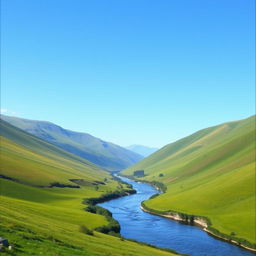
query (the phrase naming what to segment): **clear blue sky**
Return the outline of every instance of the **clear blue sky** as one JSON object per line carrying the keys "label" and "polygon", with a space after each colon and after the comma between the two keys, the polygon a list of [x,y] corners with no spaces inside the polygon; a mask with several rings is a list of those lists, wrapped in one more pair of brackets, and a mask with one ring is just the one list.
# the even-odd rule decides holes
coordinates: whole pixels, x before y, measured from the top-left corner
{"label": "clear blue sky", "polygon": [[2,52],[1,105],[2,113],[32,119],[51,121],[71,130],[87,132],[102,139],[122,145],[139,144],[159,147],[176,140],[200,129],[227,121],[245,118],[255,113],[255,73],[254,0],[246,0],[106,0],[2,0]]}

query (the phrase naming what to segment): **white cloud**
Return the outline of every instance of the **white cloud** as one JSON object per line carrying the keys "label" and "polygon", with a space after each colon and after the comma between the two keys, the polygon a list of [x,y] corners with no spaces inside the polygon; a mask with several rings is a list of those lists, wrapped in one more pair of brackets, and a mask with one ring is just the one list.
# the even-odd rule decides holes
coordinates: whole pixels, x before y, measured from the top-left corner
{"label": "white cloud", "polygon": [[18,113],[15,112],[7,109],[3,109],[1,108],[0,110],[1,114],[9,114],[14,115]]}
{"label": "white cloud", "polygon": [[1,113],[7,113],[9,111],[6,109],[2,109],[1,107]]}

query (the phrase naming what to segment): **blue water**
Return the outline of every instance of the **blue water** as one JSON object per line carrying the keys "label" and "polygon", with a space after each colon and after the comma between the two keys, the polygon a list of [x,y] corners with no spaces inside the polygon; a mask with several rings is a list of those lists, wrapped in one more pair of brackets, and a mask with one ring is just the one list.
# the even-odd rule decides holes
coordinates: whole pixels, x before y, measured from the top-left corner
{"label": "blue water", "polygon": [[134,239],[139,241],[144,242],[163,248],[168,248],[176,250],[177,252],[187,254],[193,256],[255,256],[255,254],[231,244],[214,238],[195,226],[184,225],[178,222],[144,212],[140,208],[141,202],[147,199],[158,191],[155,188],[149,185],[133,181],[122,177],[122,180],[132,185],[137,192],[136,194],[123,197],[106,202],[99,205],[107,209],[112,212],[114,218],[120,223],[121,229],[121,235],[126,238]]}

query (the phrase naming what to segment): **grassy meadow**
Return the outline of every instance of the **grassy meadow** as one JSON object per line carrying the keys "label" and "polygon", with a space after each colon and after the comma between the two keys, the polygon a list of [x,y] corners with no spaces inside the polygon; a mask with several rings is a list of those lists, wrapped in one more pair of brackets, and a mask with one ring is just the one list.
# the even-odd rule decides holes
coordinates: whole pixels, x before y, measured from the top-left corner
{"label": "grassy meadow", "polygon": [[211,221],[212,227],[223,233],[235,237],[245,239],[252,244],[256,245],[255,230],[256,230],[255,219],[255,116],[244,120],[226,123],[221,125],[205,129],[173,143],[169,144],[146,159],[122,172],[125,175],[132,175],[135,170],[144,170],[145,176],[138,179],[150,181],[157,181],[163,183],[167,188],[167,192],[145,202],[146,206],[151,209],[164,212],[175,211],[187,214],[207,217]]}
{"label": "grassy meadow", "polygon": [[[108,220],[103,216],[85,211],[86,205],[82,203],[86,198],[99,197],[104,194],[118,190],[128,189],[125,184],[121,184],[108,173],[83,159],[62,150],[44,141],[22,131],[1,120],[1,163],[0,194],[1,198],[0,209],[0,215],[1,219],[0,230],[1,237],[7,238],[13,249],[1,253],[1,255],[45,255],[49,256],[64,255],[146,255],[174,255],[172,253],[134,242],[118,237],[97,232],[93,229],[108,224]],[[79,188],[71,187],[49,187],[50,184],[75,185],[70,179],[80,181]]]}

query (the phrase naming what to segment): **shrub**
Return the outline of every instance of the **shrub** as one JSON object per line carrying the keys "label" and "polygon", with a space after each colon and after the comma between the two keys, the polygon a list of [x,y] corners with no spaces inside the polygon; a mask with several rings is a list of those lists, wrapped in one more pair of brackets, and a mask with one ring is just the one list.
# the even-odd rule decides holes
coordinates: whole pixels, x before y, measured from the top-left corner
{"label": "shrub", "polygon": [[137,170],[135,171],[134,171],[133,175],[137,177],[144,177],[145,175],[144,170]]}
{"label": "shrub", "polygon": [[79,231],[85,234],[93,236],[91,235],[93,235],[93,231],[91,230],[87,227],[83,225],[82,226],[81,224],[80,229]]}
{"label": "shrub", "polygon": [[156,187],[160,189],[161,191],[165,193],[167,189],[166,185],[160,182],[156,181],[153,181],[149,183]]}

